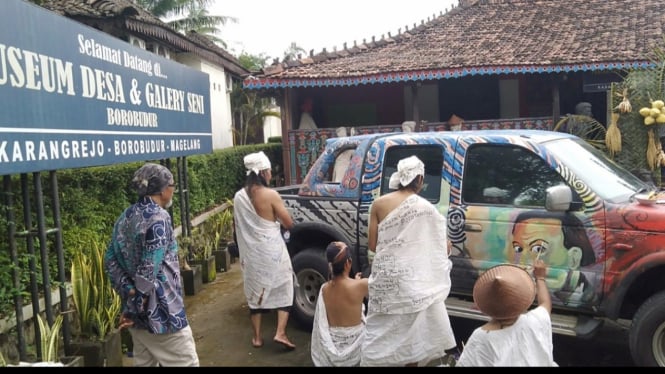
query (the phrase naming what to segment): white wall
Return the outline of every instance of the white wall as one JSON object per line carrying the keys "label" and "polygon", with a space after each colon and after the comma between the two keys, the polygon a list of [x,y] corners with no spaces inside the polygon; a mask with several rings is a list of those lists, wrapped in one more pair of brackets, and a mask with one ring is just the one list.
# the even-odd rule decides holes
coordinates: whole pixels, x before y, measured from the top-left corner
{"label": "white wall", "polygon": [[226,87],[226,74],[223,68],[211,64],[198,58],[197,56],[188,53],[178,55],[175,60],[190,67],[208,74],[210,82],[210,106],[209,110],[211,118],[212,128],[212,142],[213,150],[225,148],[233,146],[232,121],[232,116],[230,98],[230,87]]}
{"label": "white wall", "polygon": [[[276,117],[270,116],[264,117],[263,129],[264,139],[264,143],[267,143],[268,138],[275,136],[282,136],[281,129],[281,119]],[[270,109],[270,111],[281,112],[280,107],[274,104]]]}

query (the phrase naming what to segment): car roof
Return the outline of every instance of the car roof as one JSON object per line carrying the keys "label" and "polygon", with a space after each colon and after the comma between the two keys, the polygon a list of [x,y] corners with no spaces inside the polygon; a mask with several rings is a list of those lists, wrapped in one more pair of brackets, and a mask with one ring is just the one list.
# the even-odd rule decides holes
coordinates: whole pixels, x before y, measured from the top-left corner
{"label": "car roof", "polygon": [[361,142],[369,141],[370,143],[376,140],[387,141],[400,139],[405,137],[410,139],[427,138],[451,139],[455,140],[466,137],[482,137],[491,138],[498,137],[502,138],[511,137],[516,137],[527,138],[532,141],[537,143],[541,143],[553,140],[567,138],[577,138],[576,136],[566,133],[544,130],[520,129],[497,129],[495,130],[475,130],[453,131],[419,132],[398,132],[384,133],[366,134],[340,138],[331,138],[327,140],[329,144],[344,139],[348,140],[351,139]]}

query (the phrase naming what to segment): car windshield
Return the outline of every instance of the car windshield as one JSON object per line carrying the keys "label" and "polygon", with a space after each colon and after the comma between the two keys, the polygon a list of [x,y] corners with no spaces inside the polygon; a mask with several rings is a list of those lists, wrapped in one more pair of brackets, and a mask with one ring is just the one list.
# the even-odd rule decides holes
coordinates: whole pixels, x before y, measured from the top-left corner
{"label": "car windshield", "polygon": [[633,174],[606,156],[600,151],[581,139],[566,138],[544,143],[545,147],[568,167],[581,180],[603,199],[615,203],[619,203],[629,201],[633,195],[638,192],[652,190],[653,186],[641,180]]}

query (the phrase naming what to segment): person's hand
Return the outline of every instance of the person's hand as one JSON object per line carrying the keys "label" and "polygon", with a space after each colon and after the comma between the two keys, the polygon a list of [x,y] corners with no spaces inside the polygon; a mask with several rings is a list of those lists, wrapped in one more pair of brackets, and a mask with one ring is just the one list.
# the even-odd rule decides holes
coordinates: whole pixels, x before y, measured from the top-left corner
{"label": "person's hand", "polygon": [[544,261],[539,259],[536,259],[533,265],[533,274],[536,279],[539,278],[546,278],[547,270],[547,269],[546,265]]}
{"label": "person's hand", "polygon": [[133,326],[134,322],[124,314],[122,314],[120,318],[119,325],[118,329],[120,330]]}
{"label": "person's hand", "polygon": [[356,273],[355,278],[356,280],[357,278],[357,280],[362,278],[362,274],[363,273],[360,272]]}

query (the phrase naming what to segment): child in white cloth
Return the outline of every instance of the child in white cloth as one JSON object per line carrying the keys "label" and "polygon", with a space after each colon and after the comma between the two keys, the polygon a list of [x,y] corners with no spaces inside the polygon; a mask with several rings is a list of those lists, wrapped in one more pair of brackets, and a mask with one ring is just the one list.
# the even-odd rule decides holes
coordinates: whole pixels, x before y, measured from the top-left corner
{"label": "child in white cloth", "polygon": [[[475,303],[482,312],[491,317],[490,321],[474,330],[467,342],[460,357],[455,366],[558,366],[553,359],[552,327],[551,322],[551,299],[545,280],[547,270],[543,261],[536,259],[533,271],[535,282],[525,269],[511,264],[498,265],[489,269],[479,277],[474,286],[473,295]],[[537,293],[538,307],[528,311],[532,304]]]}
{"label": "child in white cloth", "polygon": [[368,278],[361,278],[361,273],[357,273],[354,278],[350,277],[352,262],[351,251],[345,243],[336,241],[329,244],[326,251],[331,279],[325,283],[320,289],[315,311],[313,327],[311,338],[311,357],[315,366],[358,366],[360,362],[362,345],[365,335],[364,299],[368,296]]}

